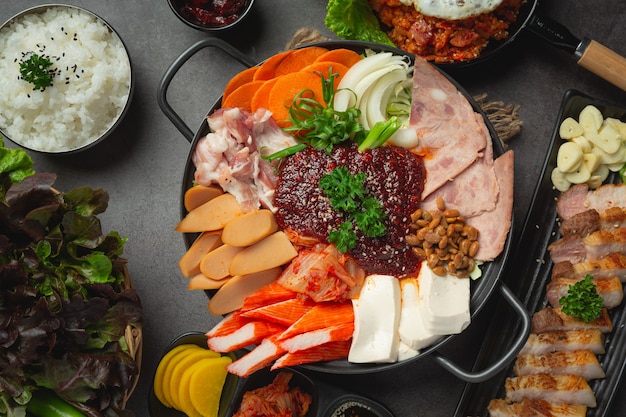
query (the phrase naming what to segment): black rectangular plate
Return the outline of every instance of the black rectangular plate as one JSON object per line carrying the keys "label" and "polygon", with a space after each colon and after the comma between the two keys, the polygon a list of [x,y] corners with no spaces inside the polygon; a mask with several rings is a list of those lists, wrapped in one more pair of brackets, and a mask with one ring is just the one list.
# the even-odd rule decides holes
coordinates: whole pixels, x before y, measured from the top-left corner
{"label": "black rectangular plate", "polygon": [[[605,117],[611,117],[626,121],[626,108],[599,100],[575,90],[568,90],[564,95],[553,133],[549,153],[546,158],[519,240],[515,246],[508,268],[503,275],[508,286],[519,298],[531,314],[547,305],[545,289],[551,278],[552,263],[547,250],[548,245],[559,237],[556,208],[556,199],[560,193],[554,189],[551,180],[551,173],[556,164],[556,159],[559,146],[562,142],[558,133],[561,122],[569,116],[577,120],[581,109],[590,104],[596,106]],[[597,398],[597,407],[588,409],[587,417],[606,417],[625,368],[626,358],[626,333],[624,327],[626,320],[625,303],[611,311],[610,315],[614,325],[614,331],[606,336],[606,353],[599,357],[607,378],[589,382]],[[495,306],[492,318],[488,325],[484,340],[474,365],[478,370],[489,364],[491,359],[506,352],[516,332],[516,325],[508,326],[507,323],[515,323],[515,318],[507,307],[501,303]],[[457,405],[455,416],[488,416],[487,406],[492,398],[504,398],[504,382],[507,377],[512,375],[512,365],[489,380],[479,384],[467,384]],[[613,172],[607,181],[618,182],[620,177]]]}

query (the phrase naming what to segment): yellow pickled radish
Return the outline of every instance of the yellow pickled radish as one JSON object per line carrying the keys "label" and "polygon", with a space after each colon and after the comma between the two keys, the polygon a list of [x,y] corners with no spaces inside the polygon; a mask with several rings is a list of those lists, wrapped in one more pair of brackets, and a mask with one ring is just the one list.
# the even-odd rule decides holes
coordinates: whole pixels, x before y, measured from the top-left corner
{"label": "yellow pickled radish", "polygon": [[219,358],[199,362],[194,366],[190,376],[189,385],[189,393],[192,405],[203,417],[216,417],[218,414],[221,395],[227,374],[226,366],[232,362],[231,358],[226,356],[222,356]]}
{"label": "yellow pickled radish", "polygon": [[176,362],[171,364],[172,371],[168,379],[165,380],[164,385],[164,391],[169,391],[173,408],[183,411],[181,408],[178,394],[182,376],[185,370],[193,365],[200,360],[206,358],[219,358],[221,354],[207,349],[197,349],[199,350],[183,351],[183,355],[179,356],[176,356]]}
{"label": "yellow pickled radish", "polygon": [[160,402],[171,409],[172,405],[165,395],[164,388],[165,374],[173,358],[178,354],[187,349],[194,348],[201,349],[200,347],[194,344],[183,344],[173,348],[165,354],[159,363],[156,370],[153,385],[153,390],[156,397]]}

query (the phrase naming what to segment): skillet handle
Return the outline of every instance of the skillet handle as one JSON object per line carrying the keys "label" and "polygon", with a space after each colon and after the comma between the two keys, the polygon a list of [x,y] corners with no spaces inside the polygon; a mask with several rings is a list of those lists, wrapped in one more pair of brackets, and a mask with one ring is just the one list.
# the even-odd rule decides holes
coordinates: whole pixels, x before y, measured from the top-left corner
{"label": "skillet handle", "polygon": [[596,41],[584,38],[581,47],[582,53],[577,63],[584,68],[599,76],[605,80],[625,91],[626,91],[626,58],[620,55]]}
{"label": "skillet handle", "polygon": [[510,289],[500,282],[499,289],[506,300],[520,317],[522,323],[522,327],[520,333],[511,349],[502,357],[487,368],[480,371],[474,372],[467,371],[459,367],[448,359],[435,352],[433,354],[433,358],[445,369],[460,379],[470,383],[478,383],[489,379],[494,376],[506,367],[517,355],[524,345],[531,331],[531,319],[523,304],[517,298]]}
{"label": "skillet handle", "polygon": [[157,94],[157,101],[161,110],[190,143],[194,140],[194,136],[193,132],[171,106],[167,100],[167,94],[170,83],[183,64],[197,52],[207,47],[216,47],[226,53],[239,62],[248,67],[256,65],[252,60],[228,43],[218,38],[206,38],[194,44],[187,49],[171,64],[164,74],[159,84]]}

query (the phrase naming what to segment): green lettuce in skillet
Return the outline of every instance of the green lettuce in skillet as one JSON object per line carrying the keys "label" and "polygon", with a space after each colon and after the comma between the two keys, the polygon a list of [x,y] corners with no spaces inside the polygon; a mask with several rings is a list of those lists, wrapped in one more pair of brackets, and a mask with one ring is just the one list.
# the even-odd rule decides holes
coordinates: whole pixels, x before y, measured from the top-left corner
{"label": "green lettuce in skillet", "polygon": [[27,404],[35,390],[46,388],[53,390],[63,399],[77,405],[86,416],[133,416],[132,412],[121,409],[124,393],[130,386],[132,377],[138,373],[138,366],[129,354],[124,336],[127,325],[141,326],[142,308],[135,290],[124,285],[125,260],[122,256],[126,239],[115,232],[104,234],[97,215],[107,210],[109,196],[105,191],[82,187],[63,193],[52,189],[56,175],[31,171],[33,162],[22,152],[7,151],[2,145],[0,154],[0,415],[25,416]]}

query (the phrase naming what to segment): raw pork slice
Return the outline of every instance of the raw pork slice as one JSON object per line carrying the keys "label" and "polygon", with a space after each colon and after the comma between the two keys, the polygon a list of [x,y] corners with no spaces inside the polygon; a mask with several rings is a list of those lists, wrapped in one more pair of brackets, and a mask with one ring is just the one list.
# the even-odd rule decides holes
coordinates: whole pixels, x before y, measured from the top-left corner
{"label": "raw pork slice", "polygon": [[416,130],[420,143],[413,151],[423,156],[427,174],[427,179],[422,196],[423,200],[447,182],[452,180],[483,154],[490,138],[489,132],[481,116],[475,113],[469,102],[448,79],[423,58],[415,57],[410,125]]}

